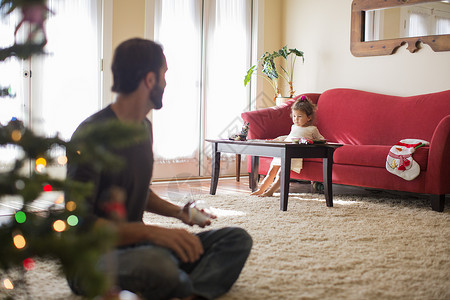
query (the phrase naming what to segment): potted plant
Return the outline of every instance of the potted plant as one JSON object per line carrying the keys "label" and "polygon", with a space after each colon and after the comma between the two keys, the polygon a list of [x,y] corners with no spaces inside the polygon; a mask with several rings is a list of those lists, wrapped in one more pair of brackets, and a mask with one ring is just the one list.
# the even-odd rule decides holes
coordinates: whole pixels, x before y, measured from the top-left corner
{"label": "potted plant", "polygon": [[[296,49],[289,49],[285,46],[279,50],[272,53],[266,52],[261,56],[256,65],[254,65],[248,69],[247,73],[244,79],[244,84],[245,86],[250,82],[252,74],[257,70],[259,64],[262,68],[261,72],[265,75],[264,78],[269,81],[274,90],[274,102],[276,102],[276,98],[281,96],[281,92],[279,82],[278,80],[280,77],[288,83],[289,87],[289,98],[293,98],[295,91],[293,88],[293,75],[295,63],[297,57],[302,57],[304,63],[304,53]],[[275,61],[278,58],[285,62],[285,66],[279,64],[278,69]],[[290,57],[288,62],[289,55]]]}

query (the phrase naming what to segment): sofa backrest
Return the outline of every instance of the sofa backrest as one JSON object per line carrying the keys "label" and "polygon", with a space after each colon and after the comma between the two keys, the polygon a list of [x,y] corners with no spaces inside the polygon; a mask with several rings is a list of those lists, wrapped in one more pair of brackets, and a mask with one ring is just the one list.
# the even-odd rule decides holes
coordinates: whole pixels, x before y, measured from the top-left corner
{"label": "sofa backrest", "polygon": [[450,90],[435,93],[406,97],[392,96],[349,89],[331,89],[321,94],[318,101],[317,124],[320,132],[327,140],[346,144],[387,145],[392,145],[402,139],[409,138],[423,139],[430,142],[434,131],[440,121],[450,113]]}
{"label": "sofa backrest", "polygon": [[241,116],[244,121],[249,123],[249,130],[248,139],[272,139],[282,135],[288,135],[291,129],[293,123],[290,116],[291,112],[291,106],[300,96],[305,95],[314,103],[318,101],[320,94],[314,93],[305,94],[299,95],[281,105],[242,113]]}

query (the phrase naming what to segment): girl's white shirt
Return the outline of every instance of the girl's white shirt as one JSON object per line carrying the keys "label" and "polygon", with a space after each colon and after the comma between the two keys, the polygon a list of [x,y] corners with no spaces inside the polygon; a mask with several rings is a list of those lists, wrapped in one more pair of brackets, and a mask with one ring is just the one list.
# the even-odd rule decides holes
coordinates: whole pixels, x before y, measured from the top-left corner
{"label": "girl's white shirt", "polygon": [[[292,125],[290,134],[276,138],[276,140],[283,141],[292,141],[293,138],[305,138],[311,140],[324,140],[325,138],[321,135],[316,126],[308,126],[304,127],[295,125]],[[303,159],[299,158],[295,158],[291,160],[291,170],[297,173],[301,172]],[[281,159],[276,157],[275,156],[270,165],[277,165],[277,166],[281,165]]]}
{"label": "girl's white shirt", "polygon": [[293,125],[292,125],[290,134],[286,137],[285,141],[291,141],[293,137],[294,138],[303,138],[301,137],[311,140],[324,140],[324,138],[319,132],[316,126],[310,126],[304,127]]}

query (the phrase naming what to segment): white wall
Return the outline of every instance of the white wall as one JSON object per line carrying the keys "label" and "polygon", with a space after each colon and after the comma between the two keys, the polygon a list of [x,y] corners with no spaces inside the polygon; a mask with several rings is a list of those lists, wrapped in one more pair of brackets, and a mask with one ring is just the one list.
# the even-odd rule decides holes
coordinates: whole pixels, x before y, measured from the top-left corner
{"label": "white wall", "polygon": [[282,43],[305,52],[305,63],[296,65],[294,82],[297,93],[308,92],[322,92],[328,89],[340,87],[352,88],[387,94],[405,96],[428,93],[450,89],[450,51],[444,52],[435,52],[426,45],[416,53],[410,53],[403,45],[394,55],[369,57],[354,57],[350,51],[351,0],[282,0],[283,39]]}

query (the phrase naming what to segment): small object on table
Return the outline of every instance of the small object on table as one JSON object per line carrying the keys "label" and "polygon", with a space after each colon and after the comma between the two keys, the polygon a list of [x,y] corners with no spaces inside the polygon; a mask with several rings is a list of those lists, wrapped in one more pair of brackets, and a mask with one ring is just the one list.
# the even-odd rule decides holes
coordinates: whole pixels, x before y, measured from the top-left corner
{"label": "small object on table", "polygon": [[246,141],[247,139],[248,132],[249,128],[249,123],[245,123],[242,128],[240,134],[236,134],[229,138],[230,140],[241,141]]}
{"label": "small object on table", "polygon": [[300,138],[299,143],[300,144],[313,144],[313,141],[309,139],[303,138],[304,137]]}

